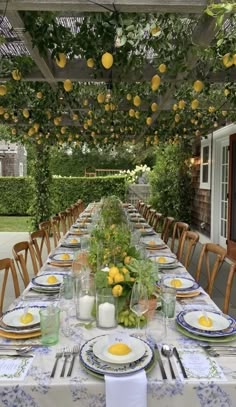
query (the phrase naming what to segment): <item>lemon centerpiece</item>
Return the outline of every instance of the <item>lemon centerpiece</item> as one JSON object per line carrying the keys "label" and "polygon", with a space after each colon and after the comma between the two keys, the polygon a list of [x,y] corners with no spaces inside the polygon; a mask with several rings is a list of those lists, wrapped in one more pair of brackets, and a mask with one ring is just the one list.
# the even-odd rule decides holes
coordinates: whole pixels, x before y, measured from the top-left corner
{"label": "lemon centerpiece", "polygon": [[114,343],[116,344],[112,344],[108,349],[108,352],[112,354],[113,355],[120,356],[124,356],[130,353],[132,350],[127,344],[123,343]]}

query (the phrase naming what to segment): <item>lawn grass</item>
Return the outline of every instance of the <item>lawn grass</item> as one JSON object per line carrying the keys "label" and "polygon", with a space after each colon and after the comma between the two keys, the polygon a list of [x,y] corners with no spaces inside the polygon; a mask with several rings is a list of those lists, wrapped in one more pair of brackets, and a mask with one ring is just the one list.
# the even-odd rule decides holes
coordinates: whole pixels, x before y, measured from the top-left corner
{"label": "lawn grass", "polygon": [[13,216],[0,216],[0,232],[27,232],[30,230],[30,226],[31,218],[29,217],[19,216],[21,217]]}

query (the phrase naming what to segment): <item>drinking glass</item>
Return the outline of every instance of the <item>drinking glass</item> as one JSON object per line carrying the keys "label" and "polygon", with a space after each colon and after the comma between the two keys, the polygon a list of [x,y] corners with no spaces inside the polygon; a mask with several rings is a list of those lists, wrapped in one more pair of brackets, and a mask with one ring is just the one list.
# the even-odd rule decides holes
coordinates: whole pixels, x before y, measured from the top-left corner
{"label": "drinking glass", "polygon": [[175,316],[176,296],[176,288],[172,287],[166,287],[163,281],[161,282],[160,293],[161,302],[163,317],[164,315],[165,325],[165,336],[167,340],[168,329],[168,325],[169,319],[173,319]]}
{"label": "drinking glass", "polygon": [[72,296],[68,296],[67,287],[62,283],[60,288],[59,297],[59,307],[61,311],[61,327],[63,334],[67,337],[68,337],[73,334],[73,330],[70,325],[69,321],[70,317],[70,311],[72,307],[73,303],[73,294]]}
{"label": "drinking glass", "polygon": [[140,331],[140,317],[148,311],[149,307],[148,300],[148,296],[147,289],[144,285],[139,282],[135,282],[132,289],[130,303],[130,309],[137,315],[138,331],[138,336],[141,336]]}

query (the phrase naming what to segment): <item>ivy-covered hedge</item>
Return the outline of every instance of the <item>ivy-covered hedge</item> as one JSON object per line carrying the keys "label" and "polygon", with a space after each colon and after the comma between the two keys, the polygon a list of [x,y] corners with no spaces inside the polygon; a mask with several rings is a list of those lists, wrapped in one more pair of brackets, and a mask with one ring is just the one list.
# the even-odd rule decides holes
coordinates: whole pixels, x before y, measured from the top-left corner
{"label": "ivy-covered hedge", "polygon": [[[126,190],[126,182],[124,177],[114,176],[115,177],[110,176],[106,177],[94,177],[90,178],[86,177],[61,177],[53,179],[51,187],[51,195],[53,212],[52,215],[64,210],[79,199],[83,199],[86,204],[90,202],[99,200],[101,197],[111,195],[116,195],[120,197],[120,199],[125,200]],[[0,215],[25,215],[29,214],[29,209],[32,203],[33,197],[33,183],[31,177],[0,177]]]}

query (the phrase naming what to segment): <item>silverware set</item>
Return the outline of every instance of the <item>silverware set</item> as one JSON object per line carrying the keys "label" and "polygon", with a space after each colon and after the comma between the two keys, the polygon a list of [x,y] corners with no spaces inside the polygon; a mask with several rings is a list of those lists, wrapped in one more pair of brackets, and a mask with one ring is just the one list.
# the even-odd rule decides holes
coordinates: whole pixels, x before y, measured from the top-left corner
{"label": "silverware set", "polygon": [[154,345],[154,346],[157,357],[157,361],[159,365],[163,381],[168,379],[164,366],[163,362],[161,358],[161,354],[167,358],[172,379],[175,380],[176,376],[171,360],[173,354],[176,358],[178,362],[182,372],[184,378],[187,379],[187,374],[181,359],[178,352],[177,348],[164,344],[161,349],[161,353],[160,352],[157,344]]}
{"label": "silverware set", "polygon": [[80,350],[80,346],[79,345],[75,345],[72,349],[66,348],[63,349],[56,353],[55,358],[55,362],[50,376],[52,379],[55,375],[57,370],[58,364],[60,359],[63,359],[63,362],[60,374],[60,377],[65,377],[66,370],[67,366],[67,364],[70,360],[70,365],[68,370],[67,373],[67,377],[70,377],[72,373],[74,365],[75,360]]}
{"label": "silverware set", "polygon": [[236,356],[236,346],[224,345],[213,345],[203,344],[205,345],[200,345],[207,353],[208,355],[213,357],[228,356]]}

